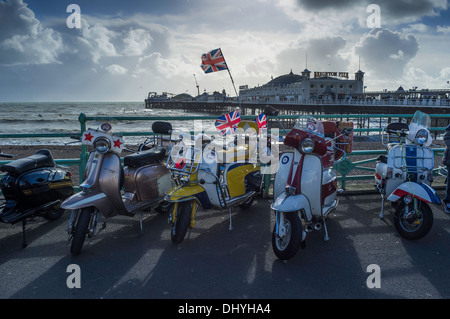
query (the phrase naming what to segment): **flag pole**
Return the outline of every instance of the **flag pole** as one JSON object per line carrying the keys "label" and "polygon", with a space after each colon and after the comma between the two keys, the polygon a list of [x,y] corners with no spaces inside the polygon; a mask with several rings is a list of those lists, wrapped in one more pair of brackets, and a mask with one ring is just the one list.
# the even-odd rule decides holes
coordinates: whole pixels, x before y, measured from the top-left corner
{"label": "flag pole", "polygon": [[222,53],[222,56],[227,67],[228,72],[234,89],[239,105],[240,114],[244,115],[243,112],[243,110],[238,93],[237,92],[233,78],[231,74],[230,69],[227,63],[226,64],[225,56],[224,56],[222,51],[221,48],[219,48]]}

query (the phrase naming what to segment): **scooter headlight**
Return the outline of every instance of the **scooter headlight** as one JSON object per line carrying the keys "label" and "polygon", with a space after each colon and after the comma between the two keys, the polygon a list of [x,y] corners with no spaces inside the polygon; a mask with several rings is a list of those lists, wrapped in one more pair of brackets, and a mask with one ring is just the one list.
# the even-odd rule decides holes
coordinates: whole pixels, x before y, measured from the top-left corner
{"label": "scooter headlight", "polygon": [[110,140],[105,137],[100,137],[96,139],[93,144],[96,150],[101,153],[105,153],[111,148],[111,144]]}
{"label": "scooter headlight", "polygon": [[315,144],[314,140],[310,139],[311,138],[307,138],[301,142],[300,147],[300,151],[305,154],[309,154],[310,153],[314,150]]}
{"label": "scooter headlight", "polygon": [[428,131],[424,129],[420,129],[416,134],[415,138],[416,142],[420,145],[424,144],[428,139]]}

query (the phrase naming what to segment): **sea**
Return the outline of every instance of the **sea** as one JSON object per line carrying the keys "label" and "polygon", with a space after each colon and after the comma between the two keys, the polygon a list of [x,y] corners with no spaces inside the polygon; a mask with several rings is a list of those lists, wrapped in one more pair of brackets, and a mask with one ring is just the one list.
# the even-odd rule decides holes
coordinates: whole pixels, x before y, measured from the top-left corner
{"label": "sea", "polygon": [[[161,121],[166,117],[207,116],[221,116],[214,112],[210,113],[190,110],[174,109],[149,109],[145,108],[144,102],[53,102],[49,103],[41,102],[14,103],[0,102],[0,145],[65,145],[75,141],[69,137],[25,137],[21,138],[11,137],[11,134],[57,134],[80,135],[80,123],[78,119],[82,112],[89,117],[115,117],[119,116],[132,117],[161,117]],[[123,120],[121,121],[108,121],[112,126],[112,131],[119,134],[123,132],[150,132],[153,121],[145,120]],[[194,121],[171,121],[175,133],[186,133],[194,130]],[[142,143],[146,136],[125,136],[125,142],[130,145]],[[205,131],[215,132],[214,119],[201,121],[202,127]],[[105,120],[87,121],[86,128],[98,129]],[[380,122],[368,123],[369,127],[379,128],[386,125],[385,118]],[[377,132],[369,137],[378,141]],[[441,135],[436,139],[442,139]]]}
{"label": "sea", "polygon": [[[202,112],[195,112],[184,110],[158,109],[146,109],[143,102],[113,102],[89,103],[83,102],[71,103],[67,102],[57,103],[53,102],[49,103],[14,103],[0,102],[0,145],[64,145],[74,140],[69,137],[32,137],[20,138],[2,137],[3,134],[80,134],[79,114],[83,113],[89,117],[113,117],[117,116],[136,117],[156,116],[160,117],[183,116],[198,116],[213,115]],[[128,121],[109,121],[113,132],[151,132],[151,125],[154,121],[140,121],[130,120]],[[173,131],[186,132],[186,121],[172,121]],[[142,142],[146,137],[140,136],[126,136],[125,141],[130,144]],[[97,129],[105,120],[88,121],[85,127]],[[213,121],[205,121],[206,130],[215,130]]]}

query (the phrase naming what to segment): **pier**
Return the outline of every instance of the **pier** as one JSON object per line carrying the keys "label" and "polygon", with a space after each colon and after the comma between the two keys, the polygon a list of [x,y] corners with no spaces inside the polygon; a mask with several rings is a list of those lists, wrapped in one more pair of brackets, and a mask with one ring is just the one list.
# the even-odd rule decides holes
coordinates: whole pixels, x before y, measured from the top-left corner
{"label": "pier", "polygon": [[222,114],[225,112],[234,110],[241,106],[242,115],[251,115],[258,114],[263,110],[266,105],[272,105],[280,110],[280,114],[288,115],[294,113],[307,114],[375,114],[379,113],[388,114],[398,114],[413,113],[419,109],[429,114],[450,114],[450,100],[445,99],[411,100],[398,100],[392,99],[380,100],[376,99],[348,100],[337,100],[333,101],[327,100],[293,101],[273,101],[269,100],[262,102],[242,101],[239,103],[235,98],[223,101],[216,101],[212,102],[204,101],[179,101],[175,100],[155,101],[149,104],[147,108],[170,109],[176,109],[190,111]]}

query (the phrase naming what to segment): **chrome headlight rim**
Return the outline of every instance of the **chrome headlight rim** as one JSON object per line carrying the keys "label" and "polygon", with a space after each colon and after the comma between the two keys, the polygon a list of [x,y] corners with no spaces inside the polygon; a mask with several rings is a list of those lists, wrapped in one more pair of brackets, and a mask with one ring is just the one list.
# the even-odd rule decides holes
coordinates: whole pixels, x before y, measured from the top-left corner
{"label": "chrome headlight rim", "polygon": [[313,152],[315,145],[315,144],[314,140],[310,138],[307,138],[303,140],[300,145],[300,151],[304,154],[309,154]]}
{"label": "chrome headlight rim", "polygon": [[93,144],[95,149],[100,153],[104,153],[108,152],[111,148],[111,142],[108,138],[104,137],[98,137],[94,142]]}

